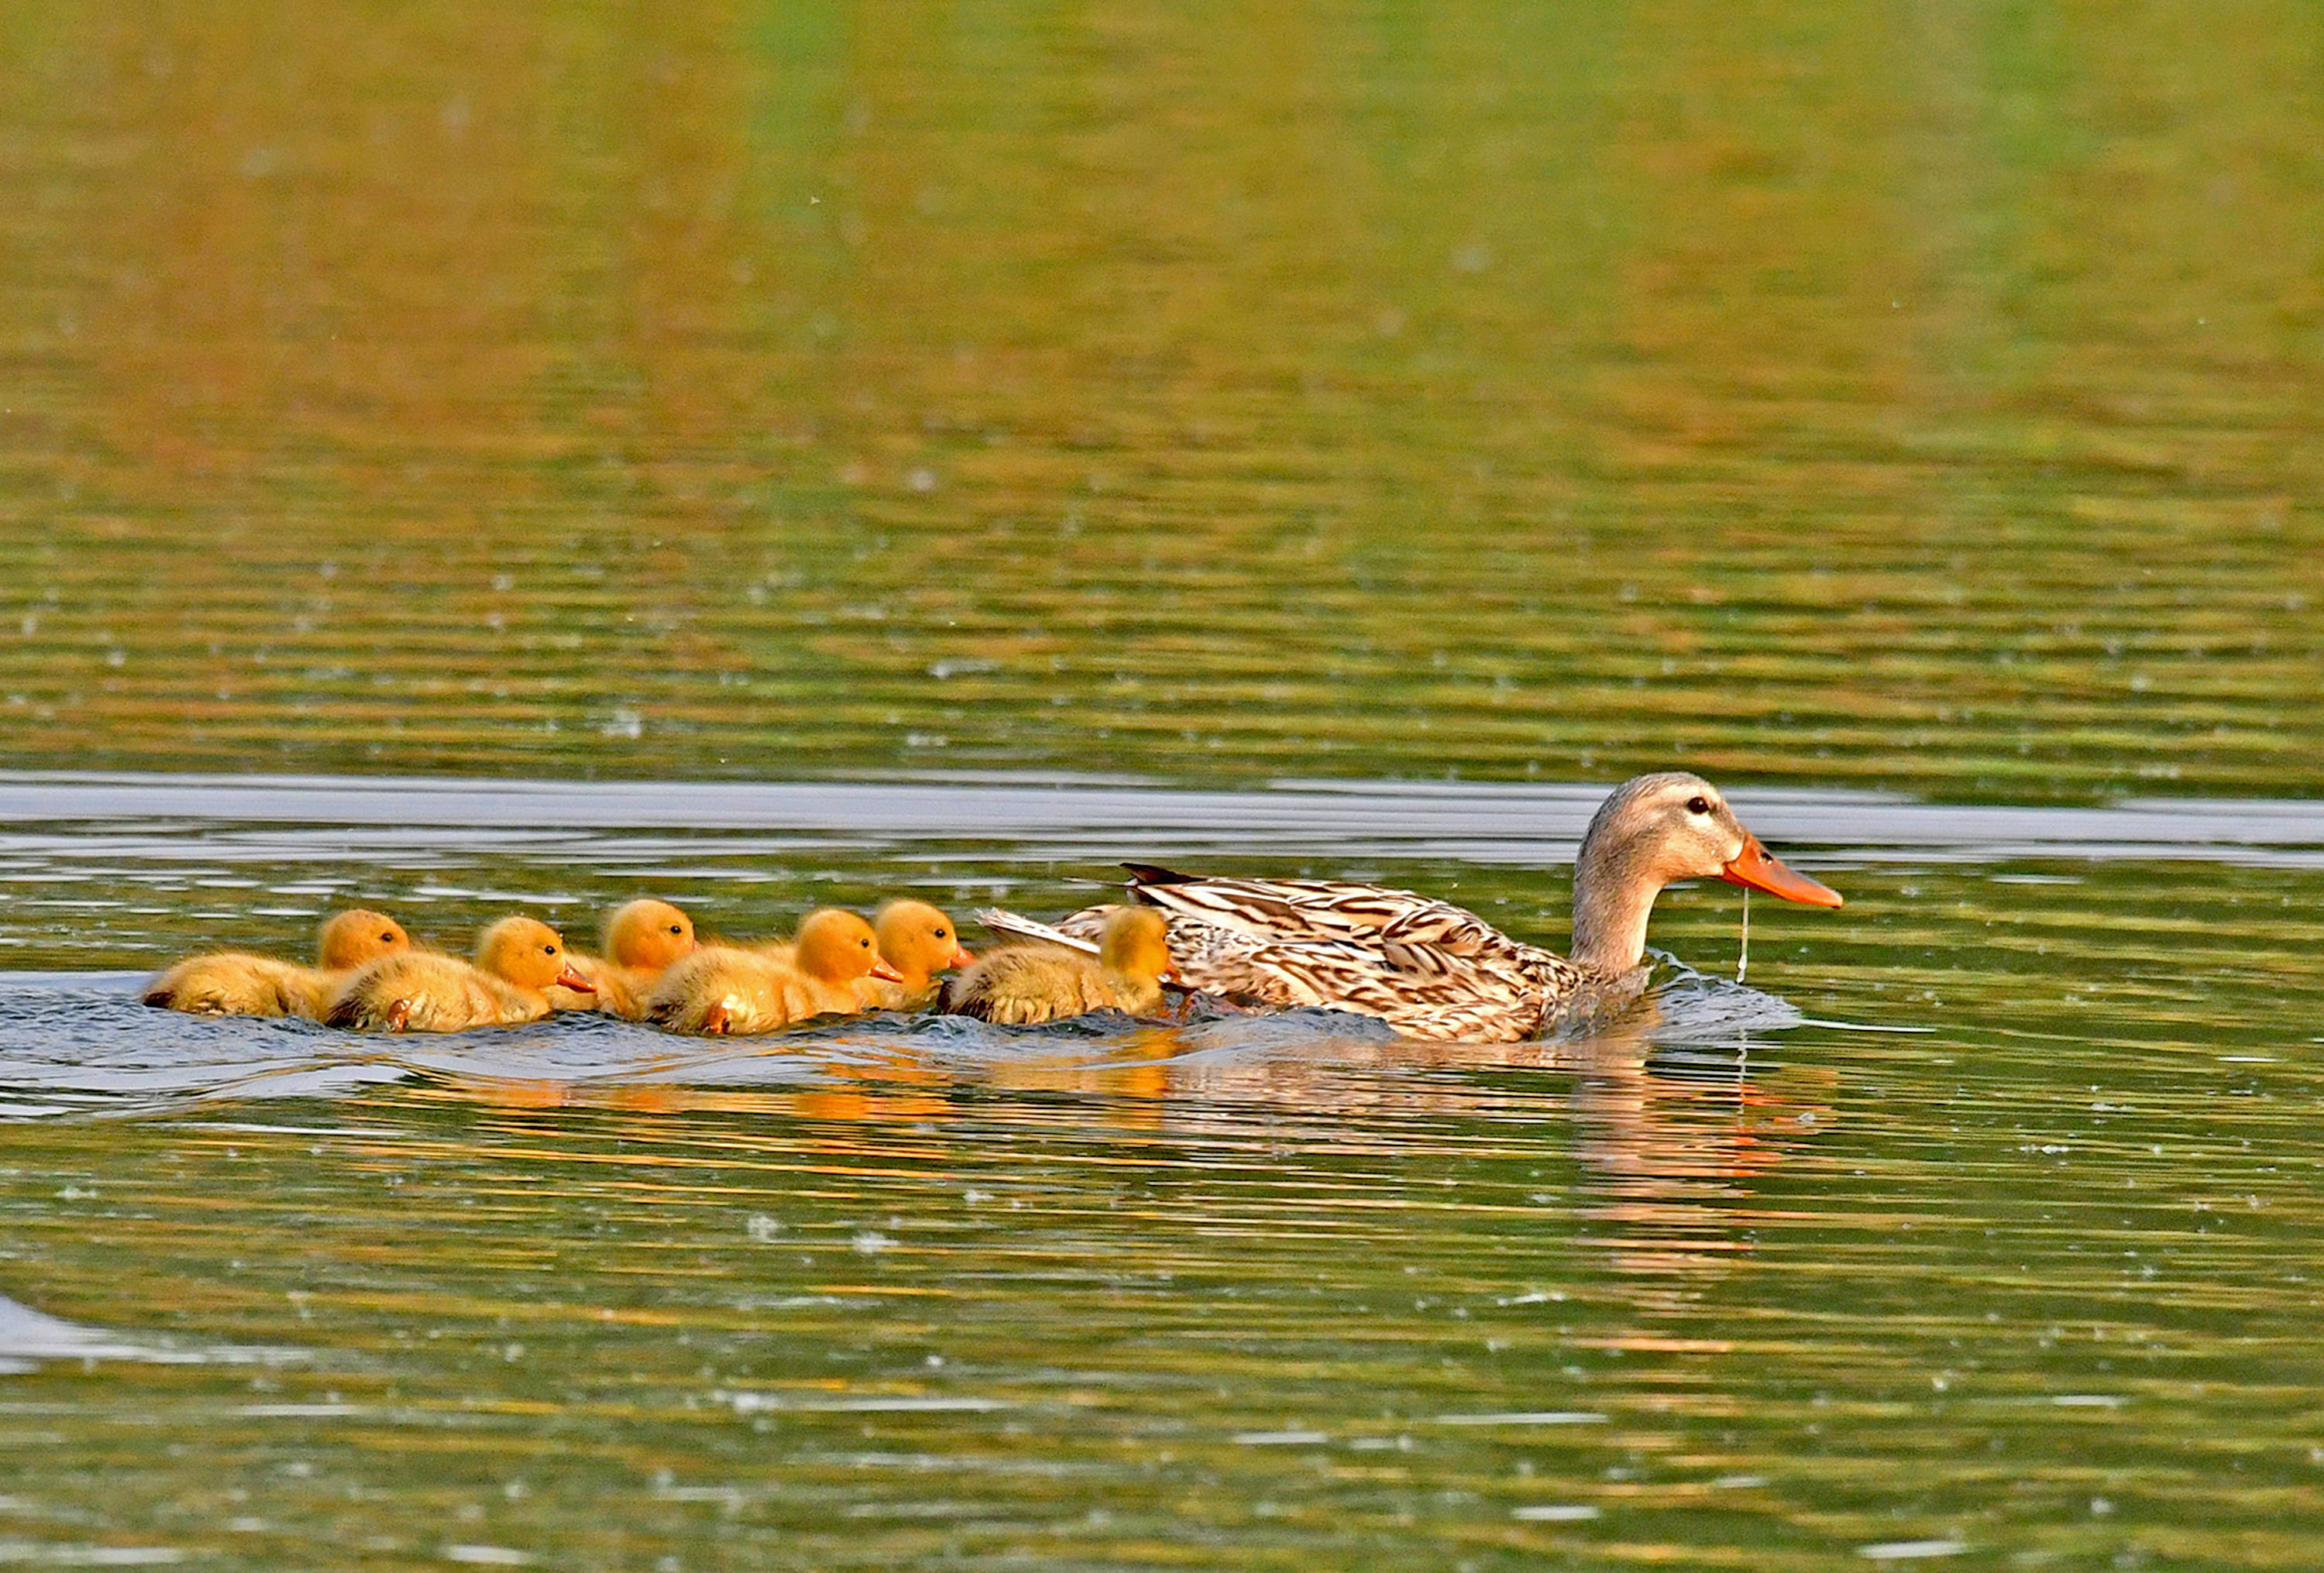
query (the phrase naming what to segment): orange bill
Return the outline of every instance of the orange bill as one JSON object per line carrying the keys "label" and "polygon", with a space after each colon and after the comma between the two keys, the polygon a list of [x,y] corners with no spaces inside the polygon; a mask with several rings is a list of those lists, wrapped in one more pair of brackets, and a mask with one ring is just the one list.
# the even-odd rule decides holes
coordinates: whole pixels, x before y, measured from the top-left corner
{"label": "orange bill", "polygon": [[594,981],[569,964],[566,964],[561,970],[555,981],[557,985],[575,991],[593,994],[596,991]]}
{"label": "orange bill", "polygon": [[890,964],[883,959],[874,961],[870,970],[871,976],[890,981],[901,983],[905,979]]}
{"label": "orange bill", "polygon": [[956,943],[952,953],[942,965],[942,969],[959,969],[967,967],[973,964],[975,957]]}
{"label": "orange bill", "polygon": [[1843,906],[1842,896],[1816,881],[1793,870],[1767,852],[1757,837],[1746,831],[1743,848],[1723,866],[1720,877],[1729,882],[1759,889],[1793,902],[1834,908]]}

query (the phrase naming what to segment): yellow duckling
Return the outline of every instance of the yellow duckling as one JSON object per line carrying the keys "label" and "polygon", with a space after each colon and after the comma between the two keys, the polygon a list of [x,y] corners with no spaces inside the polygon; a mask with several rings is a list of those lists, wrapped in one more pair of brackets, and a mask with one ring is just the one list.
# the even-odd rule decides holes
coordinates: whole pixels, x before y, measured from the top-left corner
{"label": "yellow duckling", "polygon": [[873,921],[879,953],[897,975],[894,980],[867,976],[855,983],[856,993],[867,1007],[897,1010],[917,1010],[934,1003],[937,993],[936,972],[971,965],[975,958],[959,945],[955,925],[944,911],[917,899],[900,899],[885,904]]}
{"label": "yellow duckling", "polygon": [[868,976],[898,980],[896,971],[881,959],[874,930],[858,914],[828,907],[809,915],[801,924],[788,963],[763,952],[724,946],[703,946],[670,967],[647,993],[643,1016],[674,1032],[718,1035],[742,1035],[769,1032],[819,1014],[856,1014],[865,1007],[853,985]]}
{"label": "yellow duckling", "polygon": [[1117,1009],[1133,1016],[1153,1016],[1161,1010],[1163,980],[1177,980],[1169,952],[1167,919],[1149,907],[1122,906],[1106,917],[1096,956],[1047,943],[1011,945],[990,952],[946,988],[942,1009],[1006,1025],[1035,1025],[1103,1009]]}
{"label": "yellow duckling", "polygon": [[515,1025],[542,1018],[553,1008],[545,991],[553,986],[588,993],[592,984],[568,963],[561,937],[552,927],[530,917],[512,916],[491,924],[479,938],[474,962],[438,953],[410,952],[382,957],[359,969],[337,990],[321,1016],[333,1026],[396,1031],[456,1032],[481,1026]]}
{"label": "yellow duckling", "polygon": [[547,992],[554,1009],[597,1009],[634,1020],[641,1018],[644,994],[669,966],[695,949],[696,938],[691,918],[674,904],[643,897],[625,904],[609,916],[604,932],[604,956],[569,952],[567,961],[594,985],[594,995],[553,987]]}
{"label": "yellow duckling", "polygon": [[272,957],[236,952],[208,953],[182,960],[154,978],[142,997],[147,1005],[197,1014],[318,1016],[333,991],[353,970],[378,957],[409,950],[410,937],[396,921],[374,911],[354,909],[335,913],[319,928],[317,965],[310,967]]}

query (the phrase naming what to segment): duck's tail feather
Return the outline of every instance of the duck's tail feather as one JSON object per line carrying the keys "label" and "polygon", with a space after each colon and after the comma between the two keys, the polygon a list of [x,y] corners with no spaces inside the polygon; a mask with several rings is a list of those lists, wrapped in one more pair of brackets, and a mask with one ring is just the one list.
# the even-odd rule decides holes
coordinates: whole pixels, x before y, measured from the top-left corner
{"label": "duck's tail feather", "polygon": [[1167,885],[1201,883],[1205,877],[1189,875],[1156,865],[1126,861],[1120,865],[1132,874],[1132,892],[1140,885]]}
{"label": "duck's tail feather", "polygon": [[979,921],[997,934],[1030,939],[1055,944],[1087,954],[1097,954],[1100,947],[1093,943],[1001,908],[983,908],[976,912]]}

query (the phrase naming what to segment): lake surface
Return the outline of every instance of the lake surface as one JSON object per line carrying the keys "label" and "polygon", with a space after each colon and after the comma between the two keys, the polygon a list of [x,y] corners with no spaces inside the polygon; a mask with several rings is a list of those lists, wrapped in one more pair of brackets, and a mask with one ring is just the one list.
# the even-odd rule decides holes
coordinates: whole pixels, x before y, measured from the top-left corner
{"label": "lake surface", "polygon": [[1223,868],[1335,868],[1451,893],[1528,936],[1554,940],[1591,789],[1358,783],[1197,794],[1127,783],[507,784],[115,776],[0,779],[0,1290],[23,1304],[0,1329],[10,1541],[32,1561],[803,1567],[1528,1565],[1850,1568],[1880,1561],[2299,1568],[2324,1535],[2324,1448],[2317,1435],[2319,1180],[2316,878],[2324,804],[2159,800],[2103,808],[1961,809],[1865,792],[1738,791],[1738,813],[1850,899],[1839,913],[1757,904],[1748,987],[1733,983],[1739,898],[1724,885],[1673,890],[1652,936],[1667,952],[1649,1008],[1592,1036],[1515,1046],[1415,1045],[1330,1016],[1026,1031],[885,1016],[733,1044],[679,1039],[596,1017],[436,1039],[360,1038],[298,1023],[191,1021],[136,1005],[137,970],[217,938],[295,950],[327,906],[377,903],[441,943],[520,902],[586,934],[602,906],[645,889],[681,896],[707,928],[770,934],[811,905],[913,888],[963,911],[995,898],[1047,916],[1087,900],[1120,850]]}
{"label": "lake surface", "polygon": [[[56,1566],[763,1568],[2316,1568],[2324,1558],[2317,882],[2324,855],[2324,260],[2313,5],[1711,6],[823,5],[121,8],[0,5],[0,1561]],[[1091,900],[1120,857],[1405,883],[1562,944],[1572,843],[1609,784],[1674,764],[1704,770],[1777,851],[1846,892],[1838,913],[1754,904],[1745,982],[1734,889],[1674,889],[1657,911],[1653,1008],[1592,1038],[1486,1049],[1403,1044],[1329,1016],[1016,1034],[893,1018],[712,1046],[592,1019],[417,1044],[148,1013],[133,989],[168,957],[221,943],[301,951],[321,910],[362,900],[446,945],[519,905],[586,936],[620,899],[653,891],[737,935],[899,893],[1052,915]]]}

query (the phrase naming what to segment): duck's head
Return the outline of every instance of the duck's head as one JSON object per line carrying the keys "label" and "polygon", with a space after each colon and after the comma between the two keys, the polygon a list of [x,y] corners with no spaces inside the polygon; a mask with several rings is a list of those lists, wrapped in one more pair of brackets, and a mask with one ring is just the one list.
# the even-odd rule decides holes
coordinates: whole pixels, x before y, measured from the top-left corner
{"label": "duck's head", "polygon": [[585,993],[595,993],[595,984],[569,963],[561,936],[555,929],[532,918],[513,915],[493,924],[480,935],[474,957],[478,967],[520,987],[538,990],[557,986]]}
{"label": "duck's head", "polygon": [[1714,877],[1804,904],[1837,908],[1843,904],[1840,895],[1781,864],[1735,817],[1717,787],[1688,772],[1664,772],[1635,777],[1619,787],[1601,805],[1583,838],[1575,873],[1573,957],[1576,961],[1618,972],[1637,965],[1642,956],[1646,916],[1656,893],[1674,880]]}
{"label": "duck's head", "polygon": [[403,928],[391,917],[367,909],[350,909],[333,914],[320,927],[318,947],[318,965],[325,970],[347,970],[377,958],[410,949],[410,939]]}
{"label": "duck's head", "polygon": [[932,973],[969,965],[974,958],[959,944],[955,927],[945,913],[927,903],[908,898],[890,902],[880,910],[873,924],[879,954],[899,976],[899,980],[910,987],[924,987]]}
{"label": "duck's head", "polygon": [[696,936],[690,918],[680,908],[661,900],[644,898],[625,903],[608,918],[604,932],[605,954],[615,965],[628,969],[659,971],[695,949]]}
{"label": "duck's head", "polygon": [[795,946],[795,962],[800,970],[819,981],[843,986],[868,975],[901,982],[895,970],[881,960],[874,928],[860,915],[846,909],[828,908],[811,913],[799,925]]}
{"label": "duck's head", "polygon": [[1162,911],[1148,906],[1125,906],[1116,908],[1107,918],[1101,934],[1100,961],[1108,969],[1129,976],[1177,980],[1168,945],[1168,922]]}

